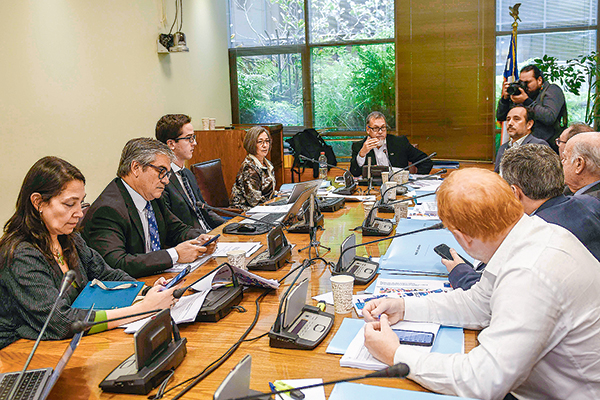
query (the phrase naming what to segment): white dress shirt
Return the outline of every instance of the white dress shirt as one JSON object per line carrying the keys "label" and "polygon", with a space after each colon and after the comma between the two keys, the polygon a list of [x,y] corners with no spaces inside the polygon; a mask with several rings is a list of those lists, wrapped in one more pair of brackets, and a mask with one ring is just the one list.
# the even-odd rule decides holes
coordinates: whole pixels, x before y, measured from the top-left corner
{"label": "white dress shirt", "polygon": [[[147,253],[151,252],[149,228],[147,212],[145,209],[147,202],[143,197],[123,180],[121,180],[131,197],[134,204],[139,215],[141,220],[144,233],[145,247],[145,252]],[[172,260],[174,265],[178,260],[178,254],[175,248],[166,249]]]}
{"label": "white dress shirt", "polygon": [[[383,140],[383,145],[380,147],[376,147],[372,149],[374,153],[377,165],[386,166],[390,166],[389,158],[388,155],[387,144],[385,140]],[[356,158],[358,166],[361,167],[365,164],[366,157],[361,157],[359,152]]]}
{"label": "white dress shirt", "polygon": [[405,298],[405,320],[427,321],[473,329],[483,329],[478,337],[479,345],[467,354],[455,354],[423,353],[412,350],[398,349],[393,362],[406,362],[410,368],[409,378],[436,392],[480,399],[502,399],[509,391],[520,399],[600,399],[600,264],[572,234],[560,226],[546,223],[538,217],[523,216],[507,236],[488,263],[481,280],[468,291],[456,290],[450,293],[417,298]]}

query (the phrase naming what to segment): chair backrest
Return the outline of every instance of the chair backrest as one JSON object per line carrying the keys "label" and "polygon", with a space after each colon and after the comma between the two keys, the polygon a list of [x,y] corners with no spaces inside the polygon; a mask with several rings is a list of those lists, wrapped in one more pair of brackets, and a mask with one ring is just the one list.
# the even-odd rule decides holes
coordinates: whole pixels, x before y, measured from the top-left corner
{"label": "chair backrest", "polygon": [[225,185],[221,163],[221,159],[215,159],[199,163],[194,164],[189,168],[194,174],[202,195],[207,204],[214,207],[228,207],[230,203],[227,190]]}

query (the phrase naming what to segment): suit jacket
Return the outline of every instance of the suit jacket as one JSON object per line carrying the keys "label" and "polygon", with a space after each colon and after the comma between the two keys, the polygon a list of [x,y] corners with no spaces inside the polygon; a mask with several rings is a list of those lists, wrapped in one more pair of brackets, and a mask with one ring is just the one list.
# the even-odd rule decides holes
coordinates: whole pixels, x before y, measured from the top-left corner
{"label": "suit jacket", "polygon": [[592,196],[596,198],[600,199],[600,182],[596,184],[589,188],[580,195],[587,195]]}
{"label": "suit jacket", "polygon": [[[389,159],[392,166],[401,168],[408,166],[409,162],[413,163],[427,157],[425,153],[411,145],[405,135],[397,136],[389,134],[386,137],[386,143]],[[362,141],[352,143],[352,155],[350,171],[354,176],[360,176],[362,172],[362,167],[359,167],[356,158],[367,138],[366,136]],[[417,172],[420,174],[427,174],[431,171],[433,164],[432,160],[427,160],[417,166]],[[371,164],[376,166],[376,157],[372,149],[365,158],[365,163],[368,163],[367,159],[371,157]]]}
{"label": "suit jacket", "polygon": [[[494,172],[499,173],[500,164],[504,153],[508,147],[509,141],[501,145],[497,153],[495,163],[495,167]],[[537,138],[532,134],[528,134],[524,139],[521,145],[530,144],[540,144],[548,146],[548,144],[545,140]]]}
{"label": "suit jacket", "polygon": [[130,275],[136,277],[151,275],[172,267],[172,260],[166,249],[175,246],[183,241],[197,237],[202,232],[182,223],[166,206],[161,199],[156,199],[151,202],[156,217],[162,250],[145,253],[145,239],[141,219],[132,199],[120,178],[116,178],[109,184],[92,205],[86,215],[84,222],[83,236],[89,246],[95,249],[111,267],[122,269]]}
{"label": "suit jacket", "polygon": [[[166,187],[161,197],[168,208],[174,214],[185,224],[191,226],[195,229],[202,229],[192,205],[187,195],[178,178],[173,176]],[[226,221],[212,211],[208,211],[201,209],[200,211],[204,219],[212,230]],[[203,198],[194,175],[189,169],[183,168],[181,171],[188,179],[194,195],[198,201],[204,202]]]}

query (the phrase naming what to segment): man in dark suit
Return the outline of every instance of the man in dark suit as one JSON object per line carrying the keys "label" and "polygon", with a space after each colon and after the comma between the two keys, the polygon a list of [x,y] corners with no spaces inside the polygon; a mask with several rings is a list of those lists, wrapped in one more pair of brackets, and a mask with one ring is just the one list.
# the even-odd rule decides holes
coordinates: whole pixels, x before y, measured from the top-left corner
{"label": "man in dark suit", "polygon": [[150,138],[131,139],[123,149],[117,173],[118,177],[109,184],[92,205],[85,218],[83,235],[87,243],[97,251],[111,267],[122,269],[135,278],[154,274],[169,268],[176,262],[185,263],[192,262],[205,253],[214,251],[214,244],[206,248],[201,245],[212,237],[183,223],[168,209],[160,198],[171,176],[171,161],[174,157],[172,152],[165,144]]}
{"label": "man in dark suit", "polygon": [[532,110],[521,105],[517,105],[510,109],[506,117],[507,131],[510,139],[500,147],[496,155],[495,168],[495,172],[499,172],[500,165],[504,152],[510,147],[518,146],[526,144],[540,144],[549,145],[546,141],[535,137],[530,133],[534,124],[534,116]]}
{"label": "man in dark suit", "polygon": [[[387,135],[387,126],[385,118],[383,114],[379,112],[372,112],[367,118],[366,130],[368,135],[361,141],[352,144],[352,154],[350,172],[355,176],[360,176],[362,173],[362,166],[368,163],[367,159],[371,159],[371,165],[384,165],[402,168],[408,166],[409,162],[413,163],[427,157],[427,155],[410,144],[406,136],[401,136]],[[417,166],[417,173],[422,174],[427,174],[431,171],[433,164],[432,160],[427,160]]]}
{"label": "man in dark suit", "polygon": [[174,152],[175,158],[171,165],[173,175],[166,187],[162,197],[167,207],[184,223],[204,232],[210,231],[223,223],[225,220],[212,211],[208,211],[196,205],[198,201],[205,203],[194,175],[189,169],[185,168],[185,162],[191,159],[196,145],[195,133],[189,116],[181,114],[169,114],[164,116],[157,122],[155,135],[157,139],[168,146]]}
{"label": "man in dark suit", "polygon": [[577,135],[569,139],[565,146],[561,160],[564,168],[565,183],[571,192],[576,196],[586,194],[600,199],[600,133],[596,132],[585,132]]}
{"label": "man in dark suit", "polygon": [[[561,226],[568,230],[580,240],[596,259],[600,260],[600,200],[587,195],[566,197],[562,194],[564,178],[558,155],[548,146],[537,144],[530,144],[509,149],[506,151],[500,167],[502,176],[510,185],[517,198],[523,204],[525,213],[538,216],[547,222]],[[465,263],[452,249],[451,252],[455,261],[441,260],[449,270],[449,279],[453,287],[459,287],[466,290],[480,280],[482,270],[486,267],[478,267],[476,271]]]}

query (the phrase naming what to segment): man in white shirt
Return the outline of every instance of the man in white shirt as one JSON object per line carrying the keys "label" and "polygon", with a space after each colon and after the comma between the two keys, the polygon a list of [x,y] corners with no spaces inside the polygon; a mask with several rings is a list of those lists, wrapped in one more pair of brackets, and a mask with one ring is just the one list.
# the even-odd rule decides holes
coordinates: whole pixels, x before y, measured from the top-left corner
{"label": "man in white shirt", "polygon": [[[365,165],[367,159],[371,159],[371,165],[377,165],[399,167],[407,167],[409,162],[414,163],[428,156],[425,153],[411,145],[406,137],[402,135],[398,136],[387,134],[387,124],[384,115],[379,112],[373,112],[366,118],[366,132],[369,135],[362,140],[352,144],[352,154],[350,172],[355,176],[360,176],[362,173],[362,166]],[[430,159],[419,164],[416,172],[420,174],[428,174],[431,170],[434,164]]]}
{"label": "man in white shirt", "polygon": [[580,195],[585,194],[600,198],[600,132],[585,132],[577,135],[568,140],[565,146],[561,159],[563,166],[565,178],[565,183],[574,195]]}
{"label": "man in white shirt", "polygon": [[510,109],[506,117],[507,132],[509,136],[509,140],[498,148],[495,163],[495,172],[499,173],[499,167],[504,153],[508,148],[527,144],[538,144],[549,145],[545,140],[537,138],[531,134],[534,123],[534,118],[533,111],[521,105],[517,105]]}
{"label": "man in white shirt", "polygon": [[[436,392],[480,399],[502,399],[509,393],[520,399],[600,399],[600,264],[575,236],[562,227],[544,222],[541,218],[524,215],[523,208],[506,182],[496,174],[482,169],[465,169],[454,172],[443,183],[437,191],[438,212],[441,219],[467,253],[487,264],[481,280],[468,291],[461,290],[418,298],[373,300],[366,305],[363,313],[368,323],[365,328],[365,345],[375,357],[389,364],[404,362],[410,367],[409,378]],[[403,319],[432,322],[471,329],[483,329],[478,337],[479,345],[467,354],[449,354],[427,353],[399,347],[398,338],[389,325]]]}

